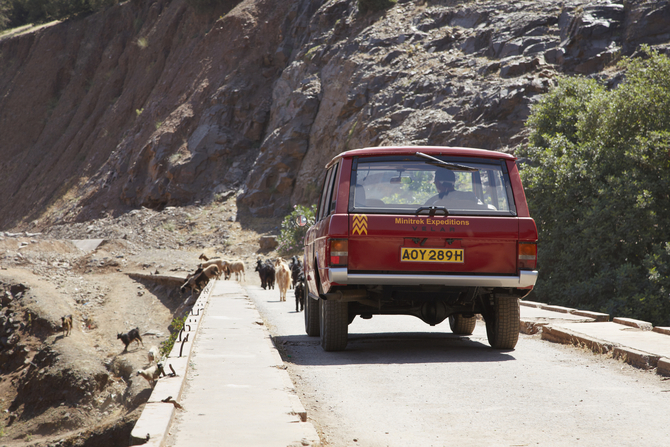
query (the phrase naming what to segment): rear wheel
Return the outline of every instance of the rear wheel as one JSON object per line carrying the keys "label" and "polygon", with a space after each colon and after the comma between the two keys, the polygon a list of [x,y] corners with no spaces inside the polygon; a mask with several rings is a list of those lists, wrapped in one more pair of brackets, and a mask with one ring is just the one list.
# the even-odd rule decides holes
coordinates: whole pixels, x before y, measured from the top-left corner
{"label": "rear wheel", "polygon": [[348,308],[348,302],[344,302],[331,300],[320,300],[321,317],[320,322],[321,347],[326,351],[340,351],[345,349],[348,341],[348,325],[349,321]]}
{"label": "rear wheel", "polygon": [[454,334],[461,335],[471,335],[476,327],[476,316],[469,317],[465,317],[459,314],[449,316],[449,324],[451,329]]}
{"label": "rear wheel", "polygon": [[487,335],[489,343],[493,349],[514,349],[518,340],[520,328],[520,315],[519,302],[518,298],[504,297],[500,297],[494,296],[492,305],[485,316]]}
{"label": "rear wheel", "polygon": [[319,301],[311,299],[309,296],[309,290],[307,282],[305,282],[304,293],[304,308],[305,330],[308,336],[320,336],[319,307]]}

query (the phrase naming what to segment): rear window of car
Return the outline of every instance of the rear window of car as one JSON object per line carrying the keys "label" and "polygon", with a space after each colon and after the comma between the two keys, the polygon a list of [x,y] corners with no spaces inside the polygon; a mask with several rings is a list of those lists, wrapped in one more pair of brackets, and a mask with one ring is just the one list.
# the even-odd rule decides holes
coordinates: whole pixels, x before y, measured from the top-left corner
{"label": "rear window of car", "polygon": [[502,160],[484,160],[467,158],[437,157],[433,160],[412,156],[408,157],[360,157],[354,160],[349,205],[349,212],[368,213],[417,214],[428,213],[472,215],[497,215],[512,216],[516,215],[510,183],[505,164]]}

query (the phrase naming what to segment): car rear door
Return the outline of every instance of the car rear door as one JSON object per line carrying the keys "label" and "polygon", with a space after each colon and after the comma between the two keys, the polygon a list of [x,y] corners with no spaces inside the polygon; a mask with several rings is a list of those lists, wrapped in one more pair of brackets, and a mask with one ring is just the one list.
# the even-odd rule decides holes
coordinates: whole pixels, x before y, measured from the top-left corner
{"label": "car rear door", "polygon": [[413,273],[417,272],[491,274],[516,274],[516,247],[519,231],[517,217],[459,216],[416,216],[351,213],[349,221],[349,262],[348,267],[350,272]]}
{"label": "car rear door", "polygon": [[[443,157],[435,162],[410,155],[403,157],[362,158],[353,162],[349,203],[348,272],[409,273],[512,275],[517,273],[517,245],[519,237],[519,225],[506,163],[502,160],[487,160],[458,157]],[[450,169],[455,182],[441,202],[434,196],[439,170]],[[445,203],[444,206],[421,206],[427,203]],[[472,206],[465,205],[462,199],[472,199]],[[454,196],[460,199],[450,202],[446,199]]]}

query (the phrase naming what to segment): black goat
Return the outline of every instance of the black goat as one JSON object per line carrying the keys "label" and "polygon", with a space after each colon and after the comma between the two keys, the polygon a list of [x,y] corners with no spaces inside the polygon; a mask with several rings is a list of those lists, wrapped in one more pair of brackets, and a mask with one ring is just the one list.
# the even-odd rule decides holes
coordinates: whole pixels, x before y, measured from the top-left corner
{"label": "black goat", "polygon": [[275,269],[273,264],[267,260],[263,262],[258,258],[257,265],[254,271],[258,271],[261,282],[261,287],[265,290],[270,287],[274,290],[275,274]]}
{"label": "black goat", "polygon": [[184,283],[180,288],[180,293],[184,293],[187,287],[193,288],[195,284],[195,278],[202,273],[203,269],[202,267],[198,267],[194,272],[188,275],[187,276]]}
{"label": "black goat", "polygon": [[289,266],[291,272],[292,284],[294,289],[297,285],[298,279],[300,274],[302,274],[303,270],[302,262],[297,256],[293,256],[290,261]]}
{"label": "black goat", "polygon": [[204,268],[200,267],[191,275],[189,275],[184,283],[180,288],[180,292],[184,293],[187,288],[191,288],[191,293],[195,292],[198,293],[207,285],[210,279],[218,277],[219,273],[220,273],[217,265],[211,265]]}
{"label": "black goat", "polygon": [[268,276],[267,280],[267,284],[268,288],[270,288],[274,290],[275,286],[275,267],[272,261],[268,259],[268,260],[265,261],[265,265],[269,266],[270,268],[270,273]]}
{"label": "black goat", "polygon": [[300,273],[294,289],[296,301],[296,312],[302,311],[304,307],[304,303],[305,295],[304,297],[305,290],[305,286],[304,282],[305,280],[304,273]]}
{"label": "black goat", "polygon": [[117,339],[121,339],[125,346],[124,351],[122,352],[126,352],[130,343],[134,341],[142,344],[143,347],[143,342],[139,332],[139,328],[137,327],[133,329],[124,334],[122,333],[117,333]]}

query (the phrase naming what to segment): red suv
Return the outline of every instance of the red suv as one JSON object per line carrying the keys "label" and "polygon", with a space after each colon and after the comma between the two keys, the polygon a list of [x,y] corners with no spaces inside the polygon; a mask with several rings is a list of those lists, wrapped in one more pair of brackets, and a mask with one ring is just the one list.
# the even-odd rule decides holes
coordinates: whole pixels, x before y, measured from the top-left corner
{"label": "red suv", "polygon": [[442,147],[378,147],[347,151],[336,156],[328,165],[317,211],[316,222],[307,232],[304,250],[305,286],[305,328],[308,335],[321,337],[321,345],[325,351],[344,350],[347,344],[348,326],[357,315],[364,319],[377,315],[413,315],[433,326],[448,318],[453,333],[471,335],[476,325],[476,313],[484,316],[489,344],[496,349],[514,349],[518,339],[520,319],[519,300],[531,291],[537,279],[537,228],[530,216],[514,156],[500,152],[477,149]]}

